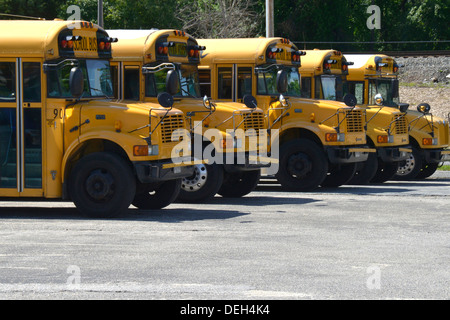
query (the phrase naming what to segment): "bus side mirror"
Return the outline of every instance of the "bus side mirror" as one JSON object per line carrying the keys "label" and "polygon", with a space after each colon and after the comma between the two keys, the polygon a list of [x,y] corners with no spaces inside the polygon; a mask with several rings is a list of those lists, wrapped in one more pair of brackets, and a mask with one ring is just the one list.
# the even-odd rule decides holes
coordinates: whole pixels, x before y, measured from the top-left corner
{"label": "bus side mirror", "polygon": [[256,98],[251,95],[247,95],[249,94],[245,95],[244,94],[243,101],[244,103],[248,108],[253,109],[257,108],[257,102]]}
{"label": "bus side mirror", "polygon": [[73,67],[70,72],[69,81],[70,91],[72,96],[76,98],[80,98],[82,95],[84,91],[84,77],[83,73],[81,69],[77,67]]}
{"label": "bus side mirror", "polygon": [[350,107],[355,107],[357,103],[357,101],[356,97],[352,94],[349,93],[345,95],[343,100],[346,105]]}
{"label": "bus side mirror", "polygon": [[166,77],[166,91],[172,96],[174,96],[179,90],[179,80],[177,72],[174,70],[169,70]]}
{"label": "bus side mirror", "polygon": [[162,107],[167,108],[171,108],[174,102],[173,96],[170,94],[166,92],[161,92],[163,93],[159,93],[157,97],[158,102]]}
{"label": "bus side mirror", "polygon": [[391,97],[394,98],[398,98],[399,96],[399,80],[397,79],[392,79],[391,82]]}
{"label": "bus side mirror", "polygon": [[208,110],[211,110],[212,106],[212,104],[210,98],[209,98],[205,95],[203,98],[203,103],[204,107]]}
{"label": "bus side mirror", "polygon": [[425,114],[429,113],[429,112],[431,108],[429,104],[427,103],[422,103],[417,106],[417,110],[422,113]]}
{"label": "bus side mirror", "polygon": [[288,86],[288,75],[286,71],[284,70],[280,70],[277,72],[276,83],[277,91],[281,94],[285,94],[283,93],[287,92]]}

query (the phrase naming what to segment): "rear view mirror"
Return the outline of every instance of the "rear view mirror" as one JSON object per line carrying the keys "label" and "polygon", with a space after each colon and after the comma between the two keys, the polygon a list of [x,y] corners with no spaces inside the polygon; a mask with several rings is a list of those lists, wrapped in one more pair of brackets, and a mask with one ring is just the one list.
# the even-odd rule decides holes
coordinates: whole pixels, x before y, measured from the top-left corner
{"label": "rear view mirror", "polygon": [[166,92],[161,92],[163,93],[158,94],[157,98],[158,102],[162,107],[167,108],[171,108],[174,102],[173,96]]}
{"label": "rear view mirror", "polygon": [[256,98],[251,95],[246,95],[243,97],[243,101],[246,106],[251,109],[253,109],[257,108],[257,103]]}
{"label": "rear view mirror", "polygon": [[346,105],[350,107],[355,107],[357,103],[357,101],[356,97],[352,94],[349,93],[345,95],[343,100]]}
{"label": "rear view mirror", "polygon": [[83,73],[81,69],[77,67],[73,67],[70,72],[69,81],[70,91],[72,96],[76,98],[80,98],[82,95],[84,91],[84,77]]}
{"label": "rear view mirror", "polygon": [[286,71],[284,70],[279,70],[277,73],[276,81],[276,85],[278,93],[283,94],[287,92],[288,86],[288,75]]}
{"label": "rear view mirror", "polygon": [[166,77],[166,91],[172,96],[174,96],[179,90],[179,80],[177,72],[174,70],[169,70]]}
{"label": "rear view mirror", "polygon": [[205,95],[203,98],[203,104],[206,109],[211,110],[212,105],[210,99],[211,98],[209,98]]}
{"label": "rear view mirror", "polygon": [[429,104],[427,103],[422,103],[417,106],[417,110],[422,113],[425,114],[429,113],[429,112],[431,108]]}

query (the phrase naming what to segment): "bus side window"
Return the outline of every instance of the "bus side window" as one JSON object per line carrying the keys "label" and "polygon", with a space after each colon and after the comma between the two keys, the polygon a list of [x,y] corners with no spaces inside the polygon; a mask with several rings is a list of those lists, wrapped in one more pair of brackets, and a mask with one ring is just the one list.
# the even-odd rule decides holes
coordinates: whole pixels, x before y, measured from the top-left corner
{"label": "bus side window", "polygon": [[0,102],[16,102],[15,84],[16,86],[15,75],[15,62],[0,62]]}
{"label": "bus side window", "polygon": [[124,99],[138,101],[140,97],[140,92],[139,79],[140,73],[139,68],[135,67],[125,67],[124,70]]}
{"label": "bus side window", "polygon": [[23,94],[24,102],[41,102],[41,67],[39,62],[23,62],[23,71],[24,77],[23,82],[24,90]]}
{"label": "bus side window", "polygon": [[357,104],[364,104],[364,82],[350,81],[347,82],[348,88],[348,92],[352,94],[356,97],[357,100]]}
{"label": "bus side window", "polygon": [[218,99],[232,99],[232,68],[230,67],[226,67],[221,68],[218,68]]}
{"label": "bus side window", "polygon": [[211,97],[211,71],[209,70],[199,70],[199,75],[200,89],[201,97],[203,97],[206,95],[207,97]]}
{"label": "bus side window", "polygon": [[237,98],[239,99],[243,99],[243,97],[247,94],[252,94],[252,68],[250,67],[240,67],[242,68],[238,68],[238,94]]}
{"label": "bus side window", "polygon": [[311,77],[302,77],[301,80],[301,97],[307,98],[311,98]]}

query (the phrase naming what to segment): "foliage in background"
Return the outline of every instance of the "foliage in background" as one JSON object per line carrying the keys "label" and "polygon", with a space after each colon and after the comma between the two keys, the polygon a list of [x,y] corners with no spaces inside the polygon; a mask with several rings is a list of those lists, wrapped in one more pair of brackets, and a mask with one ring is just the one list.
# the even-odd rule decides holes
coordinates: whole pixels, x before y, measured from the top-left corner
{"label": "foliage in background", "polygon": [[[437,40],[450,40],[450,1],[444,0],[274,0],[274,15],[275,35],[289,38],[301,48],[332,48],[344,51],[375,50],[415,50],[450,49],[450,42],[438,43]],[[265,0],[104,0],[104,21],[106,29],[119,28],[139,29],[160,28],[181,28],[197,37],[253,37],[265,35]],[[85,20],[97,22],[97,0],[0,0],[0,13],[24,15],[49,19],[59,18],[66,19],[71,15],[66,12],[68,5],[78,5],[81,9],[81,17]],[[369,30],[365,24],[370,15],[366,11],[370,4],[378,5],[381,9],[381,30]],[[430,41],[430,43],[395,44],[390,41]],[[335,42],[356,42],[358,43],[336,45]],[[313,44],[304,42],[325,42],[325,44]]]}

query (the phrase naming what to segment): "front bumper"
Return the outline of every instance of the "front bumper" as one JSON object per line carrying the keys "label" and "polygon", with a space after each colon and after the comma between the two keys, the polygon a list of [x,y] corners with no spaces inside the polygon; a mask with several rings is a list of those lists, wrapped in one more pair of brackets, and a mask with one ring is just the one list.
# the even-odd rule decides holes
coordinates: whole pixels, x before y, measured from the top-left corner
{"label": "front bumper", "polygon": [[365,146],[356,147],[352,146],[351,147],[347,146],[348,147],[326,147],[325,150],[328,157],[329,162],[335,164],[343,164],[348,163],[363,162],[367,160],[370,153],[375,153],[376,149]]}
{"label": "front bumper", "polygon": [[425,160],[428,163],[437,163],[445,161],[450,161],[450,150],[445,149],[421,149],[422,152]]}
{"label": "front bumper", "polygon": [[182,178],[190,176],[194,173],[194,165],[197,164],[197,161],[179,161],[173,162],[170,160],[163,160],[165,161],[147,162],[135,162],[133,163],[136,173],[138,180],[142,183],[148,183],[165,181]]}
{"label": "front bumper", "polygon": [[384,162],[395,162],[402,161],[408,159],[412,150],[409,146],[406,146],[402,147],[389,147],[377,148],[377,156]]}
{"label": "front bumper", "polygon": [[255,153],[250,153],[247,152],[243,153],[235,153],[233,157],[228,156],[224,157],[224,163],[223,161],[225,171],[230,172],[246,171],[257,170],[262,168],[266,168],[270,167],[274,163],[278,164],[279,160],[280,159],[268,157],[267,155],[262,156]]}

